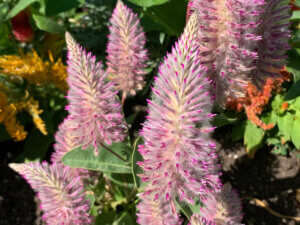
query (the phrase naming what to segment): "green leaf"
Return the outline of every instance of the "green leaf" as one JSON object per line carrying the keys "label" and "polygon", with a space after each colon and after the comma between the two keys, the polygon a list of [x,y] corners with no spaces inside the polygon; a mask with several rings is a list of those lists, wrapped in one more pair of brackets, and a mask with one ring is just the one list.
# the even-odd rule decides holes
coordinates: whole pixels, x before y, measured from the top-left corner
{"label": "green leaf", "polygon": [[112,173],[104,172],[104,175],[108,178],[113,182],[120,186],[128,188],[133,188],[135,186],[133,178],[134,177],[130,174],[124,174]]}
{"label": "green leaf", "polygon": [[90,209],[89,213],[93,215],[97,215],[97,211],[95,205],[94,207],[95,200],[95,196],[92,194],[87,194],[85,197],[86,200],[89,200],[90,205]]}
{"label": "green leaf", "polygon": [[232,130],[231,136],[231,140],[235,142],[235,141],[239,141],[239,140],[243,139],[246,125],[246,121],[243,121],[239,123],[234,126]]}
{"label": "green leaf", "polygon": [[133,178],[134,182],[136,188],[139,188],[141,184],[141,180],[140,179],[137,175],[138,174],[142,174],[143,172],[142,168],[137,165],[138,160],[139,161],[143,161],[143,157],[141,155],[137,150],[138,146],[142,144],[143,144],[143,140],[140,135],[136,140],[133,147],[133,151],[131,159],[132,171]]}
{"label": "green leaf", "polygon": [[274,124],[274,127],[277,123],[277,118],[278,116],[275,111],[270,111],[272,112],[268,112],[262,115],[261,120],[266,124]]}
{"label": "green leaf", "polygon": [[185,27],[186,14],[185,10],[187,6],[187,2],[180,0],[171,0],[166,3],[161,5],[149,7],[144,9],[139,7],[135,7],[135,11],[137,11],[141,16],[142,14],[142,18],[141,22],[146,32],[155,30],[156,31],[161,31],[165,32],[170,35],[179,36],[183,31],[184,25]]}
{"label": "green leaf", "polygon": [[114,221],[112,225],[134,225],[135,223],[133,221],[132,217],[128,212],[124,212],[120,217],[118,220]]}
{"label": "green leaf", "polygon": [[37,2],[40,0],[20,0],[12,9],[8,14],[6,18],[6,20],[10,19],[16,15],[21,11],[28,7],[30,5],[35,2]]}
{"label": "green leaf", "polygon": [[287,100],[285,101],[291,100],[299,96],[300,96],[300,80],[297,80],[299,81],[295,81],[297,82],[293,84],[286,94],[284,99]]}
{"label": "green leaf", "polygon": [[165,3],[169,1],[170,0],[128,0],[131,2],[139,6],[144,7],[152,7],[150,6],[160,5]]}
{"label": "green leaf", "polygon": [[290,20],[299,20],[300,18],[300,11],[298,10],[296,10],[292,12],[292,16],[291,16]]}
{"label": "green leaf", "polygon": [[[79,147],[67,153],[63,158],[63,163],[68,166],[78,168],[83,168],[91,170],[106,172],[113,173],[132,173],[131,165],[127,162],[127,163],[120,159],[110,152],[102,147],[98,145],[99,151],[99,155],[97,156],[94,155],[94,149],[91,145],[88,148],[83,150]],[[114,143],[110,146],[107,146],[119,155],[128,159],[130,158],[131,148],[126,144],[121,142],[119,143]]]}
{"label": "green leaf", "polygon": [[275,137],[269,137],[271,138],[267,138],[267,144],[270,145],[276,145],[281,144],[281,143],[280,139],[279,139]]}
{"label": "green leaf", "polygon": [[40,160],[44,159],[44,157],[48,149],[53,141],[53,136],[51,135],[46,135],[48,136],[43,135],[40,131],[34,128],[29,134],[26,140],[23,153],[18,157],[19,160],[24,161],[33,161]]}
{"label": "green leaf", "polygon": [[289,141],[291,137],[291,134],[293,126],[294,120],[294,116],[289,112],[288,112],[283,115],[278,117],[278,125],[280,133],[282,133],[283,137],[284,137],[284,141]]}
{"label": "green leaf", "polygon": [[81,0],[48,0],[46,4],[46,9],[45,9],[47,17],[48,16],[52,16],[58,14],[62,12],[65,12],[77,7],[84,1]]}
{"label": "green leaf", "polygon": [[247,122],[244,135],[244,144],[245,144],[247,148],[247,152],[250,158],[253,158],[255,153],[262,143],[265,133],[266,132],[262,129],[253,124],[251,121],[247,121]]}
{"label": "green leaf", "polygon": [[35,14],[33,14],[33,18],[36,23],[37,27],[41,30],[54,34],[61,35],[63,35],[65,31],[65,28],[50,18],[43,16]]}
{"label": "green leaf", "polygon": [[298,115],[297,113],[294,121],[292,130],[291,134],[291,138],[293,143],[298,150],[300,149],[300,112],[298,112]]}
{"label": "green leaf", "polygon": [[110,212],[103,212],[99,215],[96,218],[95,225],[112,225],[115,220],[116,220],[117,216],[116,212],[112,211],[108,211]]}
{"label": "green leaf", "polygon": [[237,120],[236,116],[235,118],[231,118],[225,114],[223,113],[221,114],[217,114],[219,115],[214,116],[212,123],[212,125],[218,127],[222,127],[236,122]]}
{"label": "green leaf", "polygon": [[276,114],[280,114],[284,113],[284,110],[282,109],[282,105],[284,102],[283,96],[279,94],[277,94],[271,104],[272,108]]}
{"label": "green leaf", "polygon": [[300,66],[299,62],[300,60],[300,56],[296,49],[293,48],[287,52],[288,55],[287,70],[293,74],[294,76],[294,82],[297,82],[300,78]]}
{"label": "green leaf", "polygon": [[300,97],[296,97],[298,98],[291,100],[293,101],[288,102],[289,106],[288,108],[289,110],[300,111]]}

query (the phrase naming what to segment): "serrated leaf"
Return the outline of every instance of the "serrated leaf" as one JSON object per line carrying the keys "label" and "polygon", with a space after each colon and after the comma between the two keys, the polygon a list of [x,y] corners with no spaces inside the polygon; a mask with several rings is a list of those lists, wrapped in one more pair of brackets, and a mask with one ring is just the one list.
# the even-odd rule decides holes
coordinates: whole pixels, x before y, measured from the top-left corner
{"label": "serrated leaf", "polygon": [[33,14],[33,18],[36,23],[36,24],[39,29],[53,34],[62,35],[65,33],[65,28],[57,23],[57,22],[52,19],[48,17],[43,16],[41,15]]}
{"label": "serrated leaf", "polygon": [[160,5],[165,3],[169,1],[170,0],[128,0],[131,2],[139,6],[144,7],[152,7],[150,6]]}
{"label": "serrated leaf", "polygon": [[293,125],[291,136],[292,141],[295,146],[299,151],[300,147],[300,113],[298,113],[295,118]]}
{"label": "serrated leaf", "polygon": [[293,126],[294,120],[294,116],[289,112],[288,112],[283,115],[278,117],[278,125],[280,133],[282,133],[283,136],[285,141],[289,141],[291,137],[291,134]]}
{"label": "serrated leaf", "polygon": [[247,122],[244,135],[244,144],[246,145],[247,149],[248,156],[251,158],[253,158],[257,150],[260,146],[263,140],[265,133],[266,132],[262,129],[253,124],[251,121],[247,121]]}
{"label": "serrated leaf", "polygon": [[8,14],[6,18],[6,20],[13,18],[13,17],[26,8],[30,5],[35,2],[37,2],[40,0],[20,0],[12,9]]}
{"label": "serrated leaf", "polygon": [[[97,156],[94,155],[94,147],[90,146],[88,148],[83,150],[79,147],[69,152],[64,156],[62,160],[64,164],[71,167],[80,168],[111,173],[131,173],[132,171],[131,165],[127,162],[125,162],[117,157],[113,154],[107,150],[100,146],[98,146],[99,150],[99,155]],[[121,142],[119,143],[114,143],[110,146],[107,146],[111,149],[116,153],[125,158],[129,159],[131,154],[131,148],[126,144]]]}

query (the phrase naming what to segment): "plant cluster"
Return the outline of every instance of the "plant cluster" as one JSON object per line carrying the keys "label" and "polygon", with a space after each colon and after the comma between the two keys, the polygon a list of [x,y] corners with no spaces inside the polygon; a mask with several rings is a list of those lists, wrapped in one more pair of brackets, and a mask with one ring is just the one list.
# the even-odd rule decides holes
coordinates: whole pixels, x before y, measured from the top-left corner
{"label": "plant cluster", "polygon": [[[0,78],[22,87],[18,93],[0,82],[0,122],[4,123],[10,135],[17,140],[23,140],[27,134],[15,118],[18,111],[25,110],[31,115],[36,126],[43,134],[47,135],[46,127],[40,116],[42,112],[33,96],[51,96],[51,92],[57,93],[48,104],[54,108],[63,94],[68,102],[65,107],[64,118],[55,135],[54,151],[51,156],[51,162],[11,163],[10,167],[23,176],[36,192],[40,200],[45,222],[52,225],[59,224],[128,224],[155,225],[187,224],[196,225],[241,225],[243,217],[241,202],[236,191],[228,184],[222,184],[220,166],[211,135],[215,128],[212,124],[217,115],[213,113],[213,105],[218,104],[239,111],[245,109],[249,120],[244,125],[245,140],[249,153],[253,155],[265,137],[265,133],[277,131],[276,135],[266,139],[271,145],[279,140],[282,144],[291,140],[299,149],[300,119],[300,98],[295,92],[283,96],[281,84],[289,78],[285,68],[286,60],[285,54],[289,47],[288,40],[291,36],[289,28],[290,7],[285,0],[193,0],[188,3],[188,14],[184,31],[161,62],[152,85],[148,78],[151,56],[148,50],[147,40],[139,16],[120,0],[118,0],[109,22],[106,50],[107,56],[98,61],[97,57],[80,45],[72,31],[65,33],[67,52],[67,69],[58,56],[56,61],[50,52],[48,60],[42,58],[34,51],[25,54],[0,56]],[[64,31],[55,20],[45,23],[46,15],[56,15],[55,7],[47,4],[44,10],[37,4],[25,9],[30,4],[23,4],[18,13],[15,7],[7,14],[16,40],[28,43],[36,37],[30,21],[31,15],[39,29],[57,34]],[[137,135],[132,133],[130,119],[123,111],[126,101],[136,97],[147,88],[151,88],[151,97],[147,100],[146,119]],[[271,101],[271,110],[266,113],[265,107]],[[167,21],[168,33],[177,32],[169,28]],[[249,130],[256,132],[254,137],[249,134]],[[143,7],[148,7],[147,3],[141,3]],[[273,91],[277,95],[272,98]]]}

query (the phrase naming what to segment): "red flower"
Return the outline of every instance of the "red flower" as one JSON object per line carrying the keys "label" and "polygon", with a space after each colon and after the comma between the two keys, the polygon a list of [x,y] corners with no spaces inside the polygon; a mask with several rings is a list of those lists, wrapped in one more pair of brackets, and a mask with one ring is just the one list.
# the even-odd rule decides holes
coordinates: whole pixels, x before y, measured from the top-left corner
{"label": "red flower", "polygon": [[293,11],[300,10],[300,8],[299,7],[295,5],[295,0],[291,0],[290,3],[292,12]]}
{"label": "red flower", "polygon": [[24,11],[22,11],[19,13],[14,17],[11,20],[13,30],[12,31],[15,37],[15,39],[21,42],[29,42],[33,39],[34,35],[34,33],[30,23],[29,20],[27,13]]}

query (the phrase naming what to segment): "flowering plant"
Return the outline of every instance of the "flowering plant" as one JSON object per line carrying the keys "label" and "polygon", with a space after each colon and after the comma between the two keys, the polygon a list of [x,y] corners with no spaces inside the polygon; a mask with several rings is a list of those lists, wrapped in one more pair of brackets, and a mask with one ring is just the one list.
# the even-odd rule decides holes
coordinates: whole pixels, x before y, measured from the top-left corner
{"label": "flowering plant", "polygon": [[[244,107],[249,118],[267,131],[270,127],[258,118],[271,96],[271,91],[279,88],[285,79],[282,75],[285,68],[285,53],[289,49],[288,40],[290,36],[288,20],[290,16],[288,4],[282,0],[271,1],[267,0],[193,0],[186,4],[188,11],[186,24],[181,35],[175,42],[169,53],[162,53],[164,57],[157,69],[158,61],[153,60],[149,50],[152,44],[142,25],[141,15],[133,12],[128,5],[132,6],[137,12],[142,9],[126,1],[118,0],[108,21],[107,32],[106,56],[98,57],[71,26],[65,34],[66,50],[66,68],[60,59],[55,61],[51,52],[47,60],[42,60],[36,52],[16,55],[4,55],[0,57],[0,72],[10,79],[16,76],[34,89],[41,87],[65,95],[64,118],[55,133],[51,160],[40,162],[11,163],[10,167],[23,177],[37,194],[46,224],[56,225],[112,224],[170,225],[174,224],[211,225],[233,225],[242,224],[243,216],[241,202],[237,193],[228,183],[224,184],[212,133],[216,127],[212,125],[215,118],[214,105],[225,106],[240,110]],[[38,103],[31,96],[32,92],[18,102],[10,102],[0,95],[0,121],[4,123],[12,137],[18,140],[24,139],[26,134],[23,127],[15,120],[16,112],[23,109],[28,111],[37,127],[43,134],[47,135],[46,127],[39,115]],[[16,40],[27,43],[36,37],[30,31],[13,30]],[[12,16],[12,29],[20,16],[32,14],[35,22],[40,15],[30,6],[28,11]],[[283,113],[292,114],[298,120],[297,97],[294,108],[282,104]],[[147,98],[140,107],[131,106],[131,101]],[[131,0],[134,4],[151,8],[149,4]],[[165,36],[161,35],[158,39],[163,46]],[[169,28],[168,33],[177,34],[175,29]],[[139,115],[146,115],[145,120],[139,121]],[[163,22],[164,26],[169,27],[169,22]],[[3,86],[3,96],[7,96]],[[150,9],[144,14],[149,16]]]}

